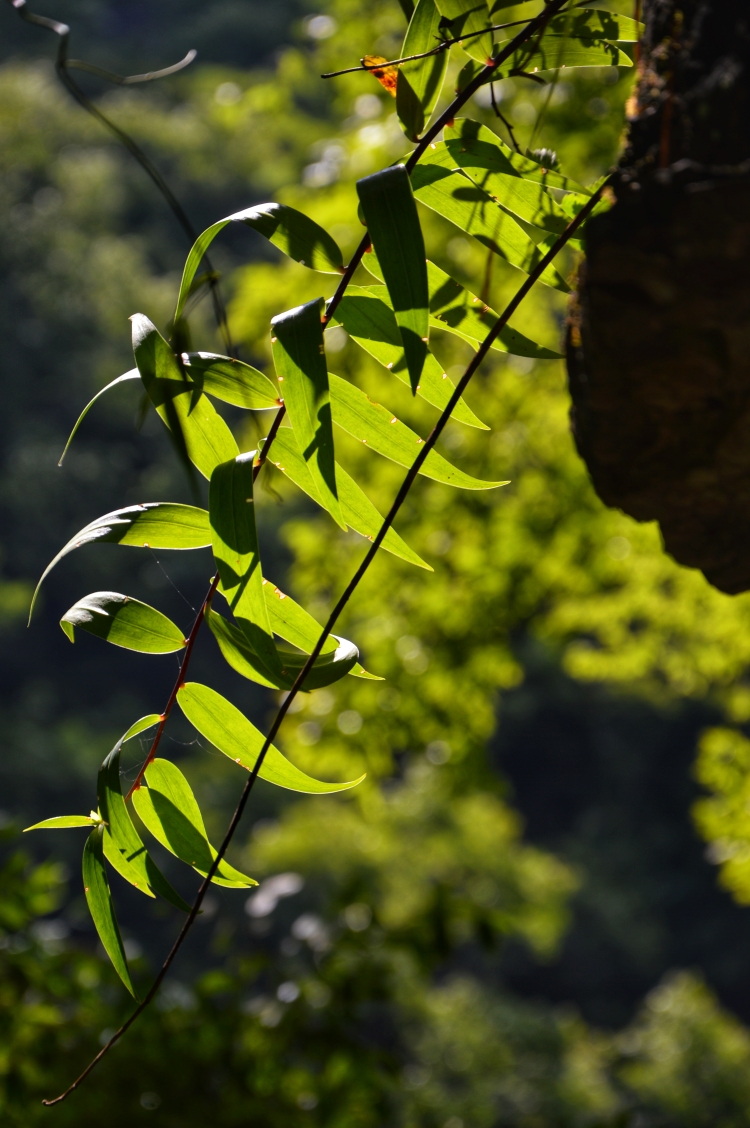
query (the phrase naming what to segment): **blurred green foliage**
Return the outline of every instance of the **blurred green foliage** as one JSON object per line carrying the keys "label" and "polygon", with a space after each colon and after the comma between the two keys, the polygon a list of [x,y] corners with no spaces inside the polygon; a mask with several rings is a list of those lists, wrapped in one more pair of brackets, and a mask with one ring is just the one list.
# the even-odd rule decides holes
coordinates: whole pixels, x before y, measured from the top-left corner
{"label": "blurred green foliage", "polygon": [[[487,755],[498,723],[531,679],[539,655],[574,682],[670,719],[689,701],[726,726],[704,737],[696,776],[712,795],[697,802],[694,818],[728,889],[747,903],[747,724],[750,596],[727,598],[662,553],[658,531],[601,506],[570,439],[563,365],[494,356],[466,397],[492,431],[449,427],[442,448],[472,475],[512,480],[502,492],[462,495],[421,480],[398,519],[398,531],[435,569],[428,575],[386,555],[371,570],[341,627],[384,683],[354,681],[307,695],[285,725],[282,747],[304,770],[343,779],[367,770],[367,783],[343,799],[278,800],[259,788],[253,829],[238,861],[264,881],[243,912],[225,895],[208,906],[185,979],[168,981],[155,1006],[80,1092],[52,1113],[37,1104],[64,1086],[126,1013],[121,991],[85,931],[75,894],[63,912],[62,870],[11,854],[0,884],[1,1116],[9,1126],[106,1120],[114,1125],[397,1125],[441,1128],[750,1125],[749,1035],[694,972],[668,974],[618,1033],[591,1028],[571,1005],[554,1005],[533,987],[525,1000],[504,981],[506,952],[523,949],[535,966],[553,968],[570,922],[593,880],[611,918],[647,932],[647,902],[628,903],[615,864],[603,876],[585,834],[555,853],[526,841],[510,787]],[[154,562],[90,550],[51,577],[38,635],[20,631],[30,584],[73,529],[115,505],[189,492],[157,427],[132,434],[133,402],[102,403],[61,472],[54,470],[67,430],[91,392],[131,366],[127,317],[139,308],[164,328],[184,255],[179,231],[141,173],[63,93],[46,63],[15,60],[0,68],[0,207],[4,213],[2,330],[9,347],[3,361],[3,561],[8,579],[0,588],[8,804],[34,819],[55,813],[63,795],[86,811],[92,800],[82,782],[121,729],[165,698],[173,667],[144,675],[123,657],[103,664],[98,650],[82,646],[72,662],[54,615],[115,563],[135,593],[181,603]],[[350,253],[360,236],[354,181],[407,149],[388,97],[367,74],[322,83],[319,72],[352,64],[361,53],[396,54],[405,25],[400,5],[333,0],[321,39],[300,19],[277,56],[248,71],[229,45],[205,66],[149,89],[105,92],[101,104],[159,160],[200,226],[267,197],[302,206]],[[631,75],[610,70],[603,76],[566,78],[548,91],[517,79],[497,85],[500,106],[524,145],[554,147],[568,174],[587,182],[615,158]],[[280,474],[266,471],[258,503],[275,575],[320,619],[361,557],[364,543],[292,496]],[[214,258],[229,283],[231,325],[247,359],[265,365],[270,316],[325,290],[324,282],[243,234],[217,242]],[[422,210],[429,255],[500,309],[520,277],[431,213]],[[334,328],[327,346],[334,367],[425,434],[435,415]],[[338,433],[340,456],[383,513],[403,474]],[[181,762],[220,826],[238,780],[218,758],[188,751]],[[518,311],[515,327],[556,349],[566,308],[561,295],[544,292]],[[466,362],[468,350],[436,332],[435,351],[451,376]],[[195,348],[218,347],[205,304],[191,318]],[[170,557],[169,577],[195,601],[205,582]],[[140,905],[126,902],[127,936],[145,933]],[[685,962],[698,964],[715,939],[700,935]],[[163,948],[176,928],[168,915],[152,925]],[[257,694],[249,706],[262,719],[271,698]],[[135,962],[144,984],[156,951]],[[485,94],[473,112],[495,125]],[[636,732],[625,752],[636,764],[642,737]]]}

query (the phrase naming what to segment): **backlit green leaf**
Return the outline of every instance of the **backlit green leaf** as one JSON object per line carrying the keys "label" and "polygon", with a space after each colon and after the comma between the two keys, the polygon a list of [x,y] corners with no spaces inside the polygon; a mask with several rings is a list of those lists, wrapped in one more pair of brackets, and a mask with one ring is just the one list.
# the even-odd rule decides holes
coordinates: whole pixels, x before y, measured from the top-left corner
{"label": "backlit green leaf", "polygon": [[[519,69],[526,73],[533,73],[593,66],[618,66],[631,67],[634,63],[626,48],[604,40],[576,39],[546,33],[530,52],[520,48],[503,64],[503,68],[508,70]],[[503,48],[506,43],[500,42],[499,49]]]}
{"label": "backlit green leaf", "polygon": [[[424,440],[383,407],[373,402],[357,387],[330,373],[331,389],[331,400],[334,422],[356,438],[386,457],[406,467],[411,467]],[[420,471],[424,475],[440,482],[460,488],[479,490],[494,488],[508,483],[479,481],[453,466],[433,449],[428,455]]]}
{"label": "backlit green leaf", "polygon": [[130,506],[105,514],[80,530],[57,554],[44,571],[34,592],[29,613],[30,620],[39,591],[44,580],[61,559],[74,550],[90,543],[103,542],[157,549],[195,549],[212,544],[207,510],[187,505],[154,502]]}
{"label": "backlit green leaf", "polygon": [[[178,703],[192,725],[220,751],[247,770],[252,771],[264,742],[264,737],[238,709],[214,690],[198,683],[187,683],[178,692]],[[262,778],[278,786],[305,793],[314,794],[332,793],[348,789],[359,783],[364,777],[344,783],[325,783],[308,776],[286,759],[278,750],[270,746],[258,774]]]}
{"label": "backlit green leaf", "polygon": [[321,319],[321,298],[280,315],[271,321],[274,361],[288,417],[322,503],[342,528],[346,528],[339,501],[335,473],[334,443],[329,398],[329,385]]}
{"label": "backlit green leaf", "polygon": [[[303,651],[312,652],[323,629],[317,621],[289,596],[268,581],[264,588],[269,615],[274,632]],[[350,671],[351,675],[370,680],[384,680],[367,672],[358,662]],[[339,644],[333,636],[328,636],[323,644],[322,653],[326,654],[336,650]]]}
{"label": "backlit green leaf", "polygon": [[[474,32],[492,24],[486,0],[437,0],[438,7],[442,15],[451,21],[451,33],[454,38]],[[485,64],[492,57],[493,47],[493,37],[492,32],[474,37],[462,43],[463,50],[473,59]]]}
{"label": "backlit green leaf", "polygon": [[[390,302],[387,287],[360,287],[350,286],[336,309],[335,318],[356,342],[404,383],[410,383],[401,337]],[[428,402],[441,410],[446,406],[455,387],[433,354],[428,350],[417,390],[418,394]],[[461,398],[452,414],[452,418],[471,426],[487,429]],[[367,256],[368,270],[374,253]]]}
{"label": "backlit green leaf", "polygon": [[121,748],[128,734],[115,745],[103,762],[98,775],[97,792],[100,812],[105,824],[103,845],[105,857],[120,875],[141,892],[151,897],[158,893],[171,903],[187,913],[190,908],[168,882],[149,855],[133,823],[122,794],[120,776],[120,758]]}
{"label": "backlit green leaf", "polygon": [[161,715],[157,714],[151,714],[139,719],[130,727],[122,738],[122,744],[157,724],[163,719]]}
{"label": "backlit green leaf", "polygon": [[[478,345],[487,335],[498,319],[498,314],[433,263],[428,261],[431,323],[435,326],[460,337],[473,346]],[[559,359],[562,354],[537,344],[507,324],[493,342],[492,347],[502,352],[539,359]]]}
{"label": "backlit green leaf", "polygon": [[79,416],[70,434],[58,463],[60,467],[72,442],[84,419],[95,402],[108,391],[114,387],[122,383],[140,379],[140,374],[136,368],[116,378],[95,394],[85,407]]}
{"label": "backlit green leaf", "polygon": [[[336,472],[342,510],[346,523],[357,532],[371,540],[378,532],[383,520],[382,516],[350,475],[337,464]],[[277,433],[269,458],[271,462],[314,500],[320,503],[318,496],[291,429],[281,427]],[[405,560],[424,568],[432,570],[398,535],[393,529],[389,529],[383,542],[382,547]]]}
{"label": "backlit green leaf", "polygon": [[212,474],[209,489],[209,512],[212,529],[213,551],[219,572],[223,594],[251,645],[268,669],[275,672],[280,668],[273,639],[264,598],[260,558],[254,510],[253,467],[255,452],[250,452],[217,467]]}
{"label": "backlit green leaf", "polygon": [[75,642],[75,628],[79,628],[121,647],[145,653],[169,653],[182,649],[186,641],[181,630],[169,619],[156,609],[133,598],[114,592],[105,591],[93,593],[81,599],[69,609],[59,623],[71,642]]}
{"label": "backlit green leaf", "polygon": [[180,368],[169,345],[144,314],[135,314],[132,319],[133,346],[136,362],[149,398],[181,450],[204,477],[209,478],[215,466],[236,456],[239,450],[229,428],[208,399]]}
{"label": "backlit green leaf", "polygon": [[[207,837],[202,816],[193,792],[184,775],[177,766],[157,757],[146,770],[145,777],[146,786],[141,785],[133,794],[133,802],[139,817],[152,835],[177,857],[205,877],[217,854]],[[212,881],[216,884],[232,888],[242,888],[258,884],[255,880],[241,873],[223,859]]]}
{"label": "backlit green leaf", "polygon": [[453,126],[446,126],[444,133],[446,147],[457,164],[461,164],[460,155],[465,160],[475,162],[470,167],[487,170],[506,176],[516,176],[528,181],[588,196],[591,191],[556,171],[547,169],[532,158],[518,153],[511,149],[491,130],[472,119],[455,119]]}
{"label": "backlit green leaf", "polygon": [[[223,656],[230,666],[243,676],[260,684],[281,690],[290,689],[309,656],[281,646],[278,651],[281,665],[279,673],[271,673],[251,646],[243,632],[214,611],[207,613],[207,622],[218,644]],[[350,673],[357,664],[358,652],[353,643],[335,636],[339,645],[334,652],[319,655],[305,679],[300,691],[308,692],[330,685]]]}
{"label": "backlit green leaf", "polygon": [[93,830],[86,841],[83,856],[83,880],[86,899],[94,924],[102,944],[119,976],[130,993],[135,997],[135,990],[132,982],[112,900],[104,862],[103,839],[104,828],[100,825]]}
{"label": "backlit green leaf", "polygon": [[286,205],[269,201],[233,214],[212,225],[201,234],[189,253],[182,278],[174,320],[181,316],[200,262],[214,238],[230,223],[241,223],[254,229],[294,260],[317,271],[328,273],[343,273],[343,256],[334,239],[320,226],[304,214]]}
{"label": "backlit green leaf", "polygon": [[99,821],[89,816],[77,816],[64,816],[54,817],[25,828],[24,833],[36,829],[57,829],[66,828],[89,827],[96,826]]}
{"label": "backlit green leaf", "polygon": [[[430,158],[426,157],[426,163],[416,166],[412,175],[415,194],[418,199],[514,266],[529,274],[544,255],[516,221],[462,171],[455,171],[430,162]],[[539,280],[564,292],[570,289],[552,265],[548,265]],[[442,151],[438,151],[437,157],[442,156]]]}
{"label": "backlit green leaf", "polygon": [[357,182],[357,189],[371,239],[379,259],[403,343],[412,390],[415,394],[427,353],[426,342],[429,334],[426,265],[424,242],[409,175],[403,165],[399,164],[380,171]]}
{"label": "backlit green leaf", "polygon": [[[398,115],[410,140],[416,140],[429,120],[442,87],[450,53],[446,50],[428,58],[424,58],[407,63],[399,68],[396,105]],[[418,0],[410,21],[401,52],[401,58],[430,51],[443,37],[440,28],[441,15],[434,0]]]}
{"label": "backlit green leaf", "polygon": [[593,8],[578,7],[551,18],[547,26],[548,33],[581,39],[607,40],[611,42],[637,42],[643,33],[644,25],[628,17],[615,12]]}
{"label": "backlit green leaf", "polygon": [[280,401],[277,390],[271,381],[262,373],[248,364],[232,358],[205,352],[194,352],[183,355],[188,374],[206,394],[236,406],[250,410],[265,410],[280,407]]}

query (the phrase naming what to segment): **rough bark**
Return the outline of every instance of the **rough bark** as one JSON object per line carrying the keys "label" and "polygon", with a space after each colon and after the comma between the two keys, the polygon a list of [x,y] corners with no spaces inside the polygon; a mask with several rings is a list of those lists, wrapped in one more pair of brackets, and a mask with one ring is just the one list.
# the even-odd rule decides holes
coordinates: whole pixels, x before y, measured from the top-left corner
{"label": "rough bark", "polygon": [[614,181],[615,204],[609,212],[590,221],[585,262],[571,309],[567,350],[574,436],[601,499],[641,520],[659,520],[666,548],[680,563],[700,568],[718,588],[733,594],[750,588],[750,0],[646,0],[638,84],[629,107],[628,141]]}

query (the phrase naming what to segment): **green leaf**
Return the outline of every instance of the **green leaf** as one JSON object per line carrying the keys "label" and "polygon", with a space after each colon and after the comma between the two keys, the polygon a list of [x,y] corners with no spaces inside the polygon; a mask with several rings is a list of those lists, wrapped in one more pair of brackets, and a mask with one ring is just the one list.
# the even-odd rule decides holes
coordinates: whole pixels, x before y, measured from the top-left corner
{"label": "green leaf", "polygon": [[[133,802],[139,817],[153,836],[172,853],[205,877],[217,854],[208,839],[200,809],[190,786],[180,769],[169,761],[157,758],[147,767],[145,775],[146,786],[141,785],[133,794]],[[232,888],[242,888],[257,885],[257,881],[241,873],[222,859],[217,871],[212,880],[215,884]]]}
{"label": "green leaf", "polygon": [[[210,611],[207,616],[208,625],[214,635],[224,658],[232,668],[248,679],[275,689],[284,690],[290,689],[310,655],[304,653],[294,652],[285,647],[280,647],[278,651],[281,664],[279,673],[272,673],[253,649],[244,633],[215,612]],[[357,664],[358,652],[356,646],[347,640],[333,636],[338,641],[338,648],[332,653],[320,654],[303,683],[301,691],[309,692],[332,684],[351,672]]]}
{"label": "green leaf", "polygon": [[[604,40],[566,38],[562,35],[545,34],[538,45],[530,52],[520,47],[502,66],[510,71],[520,70],[526,73],[534,73],[594,66],[633,66],[633,61],[626,49]],[[503,41],[498,44],[498,49],[503,49],[508,41]]]}
{"label": "green leaf", "polygon": [[183,359],[189,376],[206,394],[241,408],[252,410],[264,410],[281,407],[281,402],[276,387],[265,375],[253,367],[239,360],[206,352],[183,353]]}
{"label": "green leaf", "polygon": [[269,201],[233,214],[208,227],[195,242],[186,261],[174,317],[175,322],[182,314],[196,273],[206,251],[213,240],[229,223],[241,223],[257,231],[292,259],[319,272],[330,273],[343,273],[343,255],[334,239],[321,227],[306,215],[286,205]]}
{"label": "green leaf", "polygon": [[[337,463],[336,471],[342,511],[346,523],[356,532],[372,540],[379,530],[383,520],[382,516],[350,475]],[[322,504],[310,476],[294,435],[290,428],[281,427],[277,433],[269,460],[292,481],[318,504]],[[398,535],[393,529],[389,529],[381,547],[399,557],[428,570],[432,570]]]}
{"label": "green leaf", "polygon": [[114,592],[105,591],[93,593],[81,599],[69,609],[60,621],[60,625],[71,642],[75,642],[75,627],[79,628],[121,647],[145,653],[170,653],[182,649],[186,643],[182,631],[169,619],[156,609],[133,598]]}
{"label": "green leaf", "polygon": [[229,665],[244,677],[268,688],[276,689],[289,687],[279,685],[280,677],[271,672],[251,646],[246,635],[239,628],[234,626],[211,608],[206,608],[205,620],[216,640],[222,655]]}
{"label": "green leaf", "polygon": [[36,829],[58,829],[65,828],[90,827],[98,825],[98,821],[90,816],[60,816],[48,819],[33,825],[24,829],[24,833]]}
{"label": "green leaf", "polygon": [[87,839],[83,854],[83,882],[87,903],[98,935],[116,971],[129,992],[136,998],[112,900],[104,862],[103,841],[103,825],[94,829]]}
{"label": "green leaf", "polygon": [[[435,55],[407,63],[400,67],[398,75],[396,106],[398,115],[409,138],[416,141],[429,120],[442,88],[448,63],[449,52],[445,50]],[[418,0],[410,21],[401,52],[401,58],[419,54],[434,48],[443,37],[440,29],[441,15],[433,0]]]}
{"label": "green leaf", "polygon": [[478,140],[467,150],[459,140],[445,142],[445,147],[455,165],[463,169],[475,183],[504,208],[533,226],[559,235],[568,225],[569,219],[547,190],[544,184],[523,179],[514,170],[509,174],[496,171],[491,166],[497,150],[486,142]]}
{"label": "green leaf", "polygon": [[[536,267],[543,254],[508,212],[503,209],[462,171],[454,171],[432,162],[433,155],[436,160],[444,157],[445,150],[439,149],[434,153],[429,149],[423,163],[414,168],[412,179],[416,198],[513,265],[528,274]],[[570,288],[550,264],[539,278],[543,283],[567,293]]]}
{"label": "green leaf", "polygon": [[[442,16],[451,21],[451,33],[454,38],[480,30],[491,25],[490,15],[486,0],[436,0]],[[472,58],[484,64],[493,56],[493,36],[490,31],[487,35],[477,36],[462,43],[463,50]]]}
{"label": "green leaf", "polygon": [[140,379],[140,374],[136,368],[116,378],[95,394],[85,407],[79,416],[70,434],[57,466],[61,466],[69,448],[74,438],[84,419],[95,402],[108,391],[112,388],[124,382]]}
{"label": "green leaf", "polygon": [[[498,314],[433,263],[427,262],[430,293],[431,325],[458,336],[474,347],[482,341],[497,321]],[[559,359],[562,354],[539,345],[508,325],[506,325],[490,347],[502,352],[539,359]]]}
{"label": "green leaf", "polygon": [[131,319],[135,359],[148,396],[182,452],[205,478],[209,478],[215,466],[236,456],[240,451],[227,425],[198,386],[191,382],[180,368],[168,343],[144,315],[136,314]]}
{"label": "green leaf", "polygon": [[[274,632],[303,651],[312,652],[322,631],[321,625],[295,601],[270,582],[266,580],[264,588],[269,615]],[[385,680],[366,671],[360,664],[356,664],[349,673],[354,676],[370,680]],[[338,644],[334,636],[327,636],[321,652],[325,654],[336,651]]]}
{"label": "green leaf", "polygon": [[115,543],[155,549],[194,549],[211,545],[211,537],[207,510],[187,505],[155,502],[135,505],[110,512],[90,523],[73,536],[47,566],[36,586],[29,611],[29,622],[42,583],[55,566],[69,553],[87,544],[99,542]]}
{"label": "green leaf", "polygon": [[218,568],[223,594],[252,647],[269,670],[277,672],[280,668],[265,603],[254,508],[253,467],[255,451],[218,466],[212,473],[209,490],[209,511],[212,530],[214,557]]}
{"label": "green leaf", "polygon": [[[406,360],[400,334],[386,287],[360,287],[350,286],[336,309],[335,318],[356,342],[404,383],[409,383]],[[447,404],[454,390],[454,386],[433,354],[429,350],[416,392],[427,402],[442,410]],[[484,430],[488,429],[461,398],[452,414],[453,419]],[[369,270],[370,260],[376,257],[374,252],[367,256]]]}
{"label": "green leaf", "polygon": [[271,321],[273,356],[288,416],[304,458],[323,504],[342,528],[346,528],[339,501],[335,473],[334,443],[329,398],[329,386],[321,318],[322,299],[316,299],[276,317]]}
{"label": "green leaf", "polygon": [[190,908],[162,874],[149,854],[134,825],[122,794],[120,776],[120,757],[122,745],[135,728],[143,723],[139,720],[114,747],[105,759],[98,774],[97,792],[100,812],[105,824],[103,845],[105,857],[119,874],[142,893],[151,897],[158,893],[182,911],[189,912]]}
{"label": "green leaf", "polygon": [[446,126],[444,133],[445,145],[454,161],[459,165],[465,160],[468,167],[487,170],[506,176],[515,176],[531,182],[586,196],[591,194],[590,190],[556,171],[547,169],[533,158],[516,153],[488,128],[471,119],[455,119],[453,126]]}
{"label": "green leaf", "polygon": [[427,353],[427,341],[429,333],[426,264],[424,242],[409,175],[404,165],[399,164],[380,171],[357,182],[357,189],[370,236],[381,265],[402,339],[412,390],[415,394]]}
{"label": "green leaf", "polygon": [[[187,683],[179,691],[177,700],[190,723],[220,751],[247,770],[252,772],[264,742],[264,737],[238,709],[214,690],[198,683]],[[294,766],[272,745],[268,750],[258,774],[262,778],[280,787],[309,794],[322,794],[342,791],[357,785],[364,777],[344,783],[327,783],[313,779]]]}
{"label": "green leaf", "polygon": [[645,29],[645,25],[623,15],[610,11],[593,8],[577,7],[552,18],[547,25],[548,32],[555,35],[563,35],[570,38],[602,40],[613,42],[638,42]]}
{"label": "green leaf", "polygon": [[[334,422],[354,437],[382,455],[406,467],[411,467],[424,440],[383,407],[371,401],[363,391],[331,373],[331,400]],[[509,483],[505,482],[486,482],[473,478],[453,466],[435,450],[431,450],[419,472],[437,481],[460,488],[479,490],[494,488]]]}
{"label": "green leaf", "polygon": [[143,717],[137,721],[130,727],[122,738],[122,743],[124,743],[150,728],[161,722],[163,718],[161,714],[152,714]]}

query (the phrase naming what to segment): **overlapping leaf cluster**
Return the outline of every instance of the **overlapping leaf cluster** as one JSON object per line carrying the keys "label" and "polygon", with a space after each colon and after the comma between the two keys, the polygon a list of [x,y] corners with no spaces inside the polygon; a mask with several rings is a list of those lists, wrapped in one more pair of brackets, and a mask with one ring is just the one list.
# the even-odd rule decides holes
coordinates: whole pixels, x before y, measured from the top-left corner
{"label": "overlapping leaf cluster", "polygon": [[[217,574],[189,636],[159,610],[118,591],[98,591],[80,598],[60,620],[71,642],[79,629],[141,654],[183,653],[180,676],[166,710],[134,722],[99,769],[96,810],[87,815],[49,818],[33,827],[89,827],[82,868],[86,898],[100,938],[124,984],[134,991],[112,901],[105,862],[146,896],[160,895],[182,911],[188,908],[159,871],[140,834],[139,826],[199,874],[229,887],[248,887],[256,882],[218,858],[189,784],[177,766],[154,755],[174,702],[200,734],[242,768],[284,788],[310,793],[336,792],[361,782],[323,783],[295,768],[220,692],[185,679],[191,648],[204,617],[228,665],[258,685],[281,690],[323,688],[348,675],[368,679],[353,642],[330,635],[312,665],[321,625],[263,574],[254,493],[256,474],[267,459],[328,514],[335,524],[373,541],[382,524],[381,514],[337,458],[336,428],[400,466],[411,467],[425,439],[359,388],[328,370],[324,328],[335,321],[382,366],[386,398],[389,372],[427,403],[445,413],[456,388],[430,348],[430,328],[438,328],[475,347],[494,328],[499,315],[428,258],[416,202],[423,204],[523,274],[531,274],[591,192],[555,169],[548,156],[516,153],[490,130],[469,119],[454,118],[413,168],[399,162],[358,181],[357,190],[369,244],[359,284],[341,286],[329,310],[323,295],[274,316],[270,325],[274,379],[234,357],[182,350],[187,302],[206,280],[197,271],[212,240],[230,223],[248,226],[294,261],[320,274],[346,275],[343,256],[332,234],[292,206],[275,202],[248,208],[215,223],[200,236],[186,262],[168,338],[140,312],[131,318],[135,368],[109,384],[138,380],[197,488],[198,474],[208,481],[208,509],[159,501],[118,509],[90,523],[65,545],[44,573],[77,547],[100,541],[157,549],[190,550],[211,546]],[[610,13],[561,5],[547,27],[487,70],[488,82],[508,73],[535,76],[573,66],[631,65],[624,44],[637,37],[636,24]],[[510,42],[490,30],[495,11],[461,0],[419,0],[410,20],[402,52],[415,56],[431,51],[436,35],[464,46],[469,55],[458,88],[484,72],[474,64],[500,58]],[[407,63],[398,73],[395,107],[409,139],[424,131],[441,97],[448,50]],[[213,401],[251,412],[276,411],[276,421],[258,450],[244,451]],[[419,472],[438,483],[480,492],[506,483],[475,479],[432,449]],[[123,794],[120,761],[122,744],[149,728],[157,729],[151,751],[128,794]],[[547,360],[557,354],[506,325],[493,347],[520,356]],[[428,564],[389,527],[382,547],[422,569]],[[488,429],[463,400],[457,400],[452,419],[471,428]],[[541,284],[566,292],[567,282],[550,264],[540,275]],[[223,596],[231,617],[213,607],[214,594]]]}

